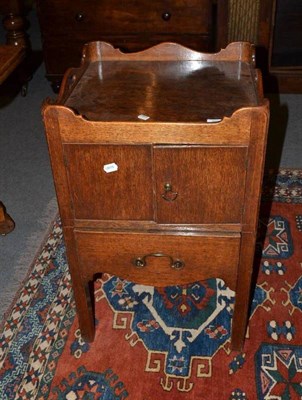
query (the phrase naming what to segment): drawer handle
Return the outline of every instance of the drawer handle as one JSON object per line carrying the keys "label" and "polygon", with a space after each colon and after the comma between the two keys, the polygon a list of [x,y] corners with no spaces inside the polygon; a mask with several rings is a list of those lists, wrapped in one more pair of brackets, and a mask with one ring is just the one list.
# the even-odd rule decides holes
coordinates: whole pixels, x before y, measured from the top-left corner
{"label": "drawer handle", "polygon": [[147,260],[146,262],[147,257],[165,257],[169,259],[170,261],[170,267],[176,270],[178,270],[182,269],[185,265],[185,263],[181,260],[177,259],[175,260],[169,255],[162,253],[151,253],[140,257],[138,257],[133,260],[133,263],[136,267],[141,268],[145,267],[147,263]]}
{"label": "drawer handle", "polygon": [[169,21],[172,15],[170,14],[172,13],[165,11],[167,12],[163,12],[162,15],[162,19],[165,21]]}
{"label": "drawer handle", "polygon": [[161,194],[162,198],[167,201],[173,201],[177,198],[178,194],[178,192],[174,192],[172,189],[172,185],[169,183],[165,183],[164,186],[164,193]]}

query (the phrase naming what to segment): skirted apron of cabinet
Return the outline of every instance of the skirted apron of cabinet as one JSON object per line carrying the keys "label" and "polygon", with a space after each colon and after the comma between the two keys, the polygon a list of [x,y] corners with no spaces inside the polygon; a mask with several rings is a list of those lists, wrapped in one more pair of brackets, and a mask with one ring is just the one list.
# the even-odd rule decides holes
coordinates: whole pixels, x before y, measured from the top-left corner
{"label": "skirted apron of cabinet", "polygon": [[216,54],[196,52],[174,43],[163,43],[141,52],[125,54],[105,42],[93,42],[85,45],[81,66],[66,72],[58,99],[54,102],[47,100],[43,106],[43,115],[73,286],[82,337],[91,342],[95,336],[93,305],[93,296],[88,288],[98,273],[109,273],[137,283],[158,286],[185,284],[210,278],[221,278],[236,293],[232,325],[231,347],[240,351],[244,342],[249,307],[258,217],[269,115],[268,101],[263,97],[261,75],[254,67],[254,48],[248,43],[233,43]]}

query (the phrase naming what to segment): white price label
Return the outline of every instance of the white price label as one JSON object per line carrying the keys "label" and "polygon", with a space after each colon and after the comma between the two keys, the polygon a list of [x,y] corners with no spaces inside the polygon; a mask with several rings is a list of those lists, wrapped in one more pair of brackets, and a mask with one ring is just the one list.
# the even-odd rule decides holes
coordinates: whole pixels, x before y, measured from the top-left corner
{"label": "white price label", "polygon": [[217,118],[208,118],[207,121],[207,123],[217,123],[221,121],[221,119]]}
{"label": "white price label", "polygon": [[140,114],[139,116],[138,114],[138,119],[144,120],[145,121],[149,119],[150,117],[144,114]]}
{"label": "white price label", "polygon": [[110,163],[105,165],[104,164],[103,168],[106,173],[110,173],[115,172],[118,170],[118,165],[115,163]]}

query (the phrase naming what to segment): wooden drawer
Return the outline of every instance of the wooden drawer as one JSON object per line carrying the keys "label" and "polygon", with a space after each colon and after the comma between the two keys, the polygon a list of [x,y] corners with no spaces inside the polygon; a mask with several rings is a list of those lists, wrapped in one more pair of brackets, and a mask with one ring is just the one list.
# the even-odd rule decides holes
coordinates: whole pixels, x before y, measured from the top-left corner
{"label": "wooden drawer", "polygon": [[[81,276],[90,278],[97,272],[105,272],[116,275],[129,280],[144,284],[165,285],[184,284],[197,280],[201,280],[213,277],[220,277],[234,287],[235,282],[230,281],[230,276],[236,276],[233,272],[237,267],[239,259],[240,234],[214,234],[208,235],[180,234],[126,233],[121,233],[75,230],[76,243],[81,269]],[[137,266],[137,264],[145,264],[144,266]]]}
{"label": "wooden drawer", "polygon": [[90,37],[92,31],[100,40],[100,35],[151,33],[172,33],[209,34],[209,28],[212,22],[212,1],[206,0],[168,0],[164,2],[161,0],[154,0],[146,5],[140,3],[135,0],[122,1],[118,0],[89,1],[85,0],[76,0],[72,2],[69,0],[45,0],[39,2],[39,15],[43,33],[45,35],[50,34],[54,35],[74,38],[75,35],[78,39],[87,39],[87,33]]}

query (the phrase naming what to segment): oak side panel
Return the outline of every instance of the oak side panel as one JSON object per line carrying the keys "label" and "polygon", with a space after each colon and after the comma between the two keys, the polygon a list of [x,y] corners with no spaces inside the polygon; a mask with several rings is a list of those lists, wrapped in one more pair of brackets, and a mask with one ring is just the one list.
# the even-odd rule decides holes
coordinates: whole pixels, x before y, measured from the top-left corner
{"label": "oak side panel", "polygon": [[264,167],[269,117],[269,105],[267,99],[264,105],[251,111],[252,117],[251,132],[251,136],[249,148],[247,173],[246,188],[244,202],[243,231],[250,232],[255,232],[257,228],[259,210]]}
{"label": "oak side panel", "polygon": [[48,146],[55,186],[61,219],[64,226],[73,226],[74,222],[74,217],[73,206],[70,193],[68,187],[68,182],[67,175],[64,163],[64,159],[63,148],[61,140],[60,129],[56,107],[50,107],[44,106],[42,112]]}

